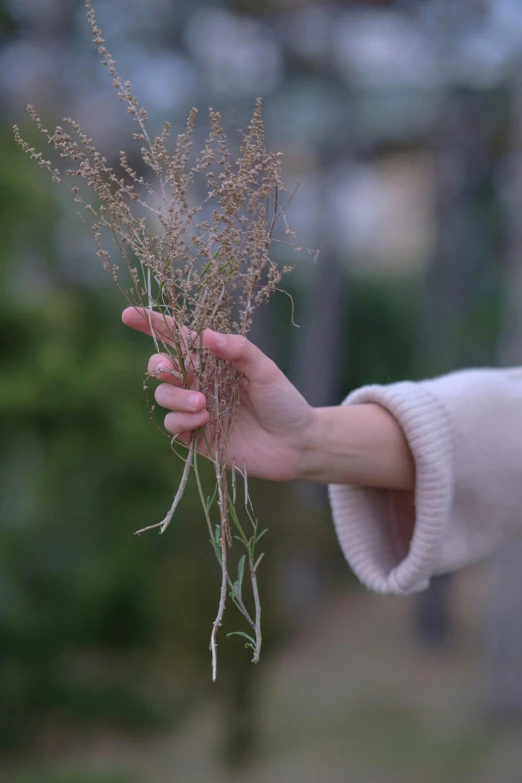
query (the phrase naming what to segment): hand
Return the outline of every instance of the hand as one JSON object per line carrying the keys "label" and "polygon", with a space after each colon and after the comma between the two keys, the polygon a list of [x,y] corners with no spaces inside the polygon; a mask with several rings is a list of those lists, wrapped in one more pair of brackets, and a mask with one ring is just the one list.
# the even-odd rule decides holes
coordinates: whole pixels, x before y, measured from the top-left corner
{"label": "hand", "polygon": [[[313,409],[272,361],[250,342],[241,336],[220,334],[207,329],[203,335],[203,343],[211,353],[232,363],[249,380],[241,393],[232,436],[228,445],[228,466],[245,467],[249,476],[278,481],[301,479],[320,483],[343,484],[412,491],[415,481],[414,462],[406,439],[396,420],[386,409],[375,404],[366,404]],[[149,361],[148,372],[155,373],[163,366],[167,372],[158,376],[163,382],[155,391],[156,402],[170,411],[165,418],[165,428],[188,443],[194,430],[206,424],[209,418],[204,394],[182,388],[181,384],[170,371],[178,369],[169,355],[155,353]],[[125,324],[147,334],[151,334],[149,315],[155,332],[166,343],[170,342],[162,316],[142,309],[127,308],[122,317]]]}
{"label": "hand", "polygon": [[[233,464],[242,470],[245,465],[248,476],[277,481],[288,481],[300,476],[309,451],[315,420],[315,411],[272,361],[248,340],[238,335],[220,334],[207,329],[203,334],[203,344],[213,355],[231,362],[248,380],[241,393],[232,435],[227,448],[229,468]],[[162,382],[155,391],[157,403],[170,411],[165,418],[165,428],[188,443],[192,432],[209,421],[205,397],[202,393],[180,388],[181,382],[168,370],[178,370],[171,357],[165,354],[156,354],[151,357],[148,367],[149,373],[157,373],[158,369],[165,368],[168,372],[157,375]],[[123,312],[122,320],[126,325],[150,335],[149,314],[140,309],[128,308]],[[151,317],[154,330],[165,342],[169,342],[162,316],[152,312]]]}

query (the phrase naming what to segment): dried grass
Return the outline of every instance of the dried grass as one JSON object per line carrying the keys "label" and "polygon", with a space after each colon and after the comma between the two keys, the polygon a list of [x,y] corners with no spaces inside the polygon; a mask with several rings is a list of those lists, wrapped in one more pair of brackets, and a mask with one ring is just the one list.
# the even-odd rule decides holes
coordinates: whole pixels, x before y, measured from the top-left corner
{"label": "dried grass", "polygon": [[[265,146],[261,99],[257,100],[249,126],[243,134],[238,158],[232,159],[219,112],[209,109],[210,131],[202,150],[196,156],[192,147],[197,111],[191,110],[185,129],[170,146],[170,125],[166,122],[159,137],[149,135],[147,110],[137,101],[130,83],[121,79],[97,23],[91,0],[85,2],[93,39],[119,97],[137,127],[132,137],[141,144],[140,173],[129,164],[129,154],[121,150],[117,167],[111,166],[73,119],[67,118],[50,133],[30,105],[27,112],[64,166],[54,164],[22,138],[16,125],[14,131],[18,145],[58,183],[68,188],[92,236],[100,259],[127,300],[148,319],[157,349],[172,356],[178,381],[207,395],[209,423],[195,432],[189,444],[181,482],[172,505],[162,521],[143,530],[158,528],[162,534],[170,523],[190,476],[194,471],[210,539],[222,573],[218,609],[211,633],[212,676],[215,681],[217,668],[216,637],[222,622],[228,594],[251,628],[245,645],[253,649],[253,662],[259,661],[261,646],[261,609],[257,581],[259,528],[248,493],[247,477],[239,465],[230,478],[227,472],[227,446],[233,427],[243,380],[233,365],[216,357],[204,348],[201,337],[205,329],[247,335],[255,309],[274,293],[288,267],[280,269],[269,253],[271,243],[279,240],[295,247],[293,233],[286,220],[282,196],[285,192],[281,174],[281,154],[270,152]],[[214,466],[215,490],[212,499],[205,496],[198,467],[198,451],[202,451]],[[245,548],[235,581],[231,579],[228,554],[234,538]],[[241,524],[236,506],[236,473],[244,476],[246,523]],[[253,613],[246,608],[242,590],[245,570],[252,583]],[[284,233],[278,240],[273,234],[278,221],[283,221]],[[217,500],[219,523],[213,524],[210,513]],[[193,196],[199,191],[207,195],[194,203]],[[114,243],[119,261],[112,259]]]}

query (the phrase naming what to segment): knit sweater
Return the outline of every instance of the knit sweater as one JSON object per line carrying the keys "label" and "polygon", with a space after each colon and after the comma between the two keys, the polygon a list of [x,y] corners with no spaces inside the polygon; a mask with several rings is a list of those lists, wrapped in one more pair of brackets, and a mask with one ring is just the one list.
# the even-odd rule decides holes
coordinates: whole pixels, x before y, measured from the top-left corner
{"label": "knit sweater", "polygon": [[406,594],[426,589],[432,575],[454,570],[488,555],[522,533],[522,368],[501,370],[468,370],[421,382],[402,382],[387,386],[366,386],[350,394],[343,404],[377,403],[389,411],[401,426],[414,459],[416,472],[414,502],[411,493],[388,490],[360,488],[349,485],[330,485],[329,492],[335,526],[342,549],[354,573],[370,589],[384,593]]}

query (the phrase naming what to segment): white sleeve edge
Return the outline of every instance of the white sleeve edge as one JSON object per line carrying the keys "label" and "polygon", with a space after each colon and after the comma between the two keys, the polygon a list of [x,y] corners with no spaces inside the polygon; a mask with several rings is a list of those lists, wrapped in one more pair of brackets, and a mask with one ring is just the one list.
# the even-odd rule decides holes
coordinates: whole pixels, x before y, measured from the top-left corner
{"label": "white sleeve edge", "polygon": [[389,386],[367,386],[352,393],[342,404],[376,403],[388,410],[396,419],[404,432],[415,461],[416,476],[415,497],[416,515],[414,532],[408,553],[404,558],[398,553],[389,504],[389,491],[360,488],[349,485],[330,485],[329,494],[337,536],[347,561],[356,575],[369,589],[383,593],[406,594],[425,589],[436,570],[437,556],[447,529],[453,497],[452,437],[450,423],[442,406],[434,395],[418,383],[403,382]]}

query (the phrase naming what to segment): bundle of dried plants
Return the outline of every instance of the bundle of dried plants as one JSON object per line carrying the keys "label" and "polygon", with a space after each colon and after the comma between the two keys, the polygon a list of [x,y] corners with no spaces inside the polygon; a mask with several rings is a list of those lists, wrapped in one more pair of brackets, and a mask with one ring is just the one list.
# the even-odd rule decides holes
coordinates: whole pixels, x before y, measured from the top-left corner
{"label": "bundle of dried plants", "polygon": [[[170,355],[177,369],[171,371],[182,386],[204,392],[209,408],[209,423],[198,429],[187,443],[173,437],[171,444],[184,461],[183,475],[172,505],[162,521],[147,528],[165,532],[182,497],[191,472],[195,475],[209,537],[222,572],[218,609],[211,631],[212,678],[216,680],[216,638],[229,596],[250,627],[249,633],[238,631],[253,652],[253,661],[258,662],[261,648],[261,607],[256,576],[262,556],[257,550],[262,534],[249,497],[246,470],[240,464],[227,473],[227,445],[231,436],[243,378],[233,365],[211,354],[201,342],[204,329],[247,335],[254,311],[274,293],[288,267],[280,269],[268,252],[273,241],[284,241],[296,248],[293,234],[286,220],[282,195],[285,191],[281,176],[281,155],[270,152],[265,146],[261,99],[257,101],[248,129],[243,132],[238,159],[232,158],[218,111],[209,110],[210,131],[202,150],[196,155],[192,149],[197,110],[191,110],[186,127],[169,150],[170,123],[165,123],[160,136],[149,135],[147,111],[139,104],[129,81],[122,81],[96,20],[91,0],[85,2],[93,39],[118,95],[137,127],[132,137],[140,143],[143,174],[130,165],[128,152],[120,151],[118,166],[112,167],[74,120],[67,118],[50,133],[30,105],[27,110],[38,129],[68,168],[54,164],[22,138],[17,126],[13,127],[17,142],[58,183],[69,189],[91,234],[103,264],[128,301],[148,320],[157,350]],[[210,497],[204,493],[198,463],[198,453],[208,458],[214,467],[215,487]],[[244,549],[234,579],[231,575],[229,552],[234,540]],[[243,478],[245,522],[241,521],[237,506],[236,474]],[[245,571],[252,583],[253,611],[246,607],[243,589]],[[284,233],[278,240],[274,236],[275,226],[282,219]],[[212,510],[217,502],[219,523],[213,523]],[[178,446],[187,446],[188,454],[180,455]],[[206,195],[201,199],[193,199],[198,190]],[[118,255],[118,263],[113,262],[114,245]]]}

